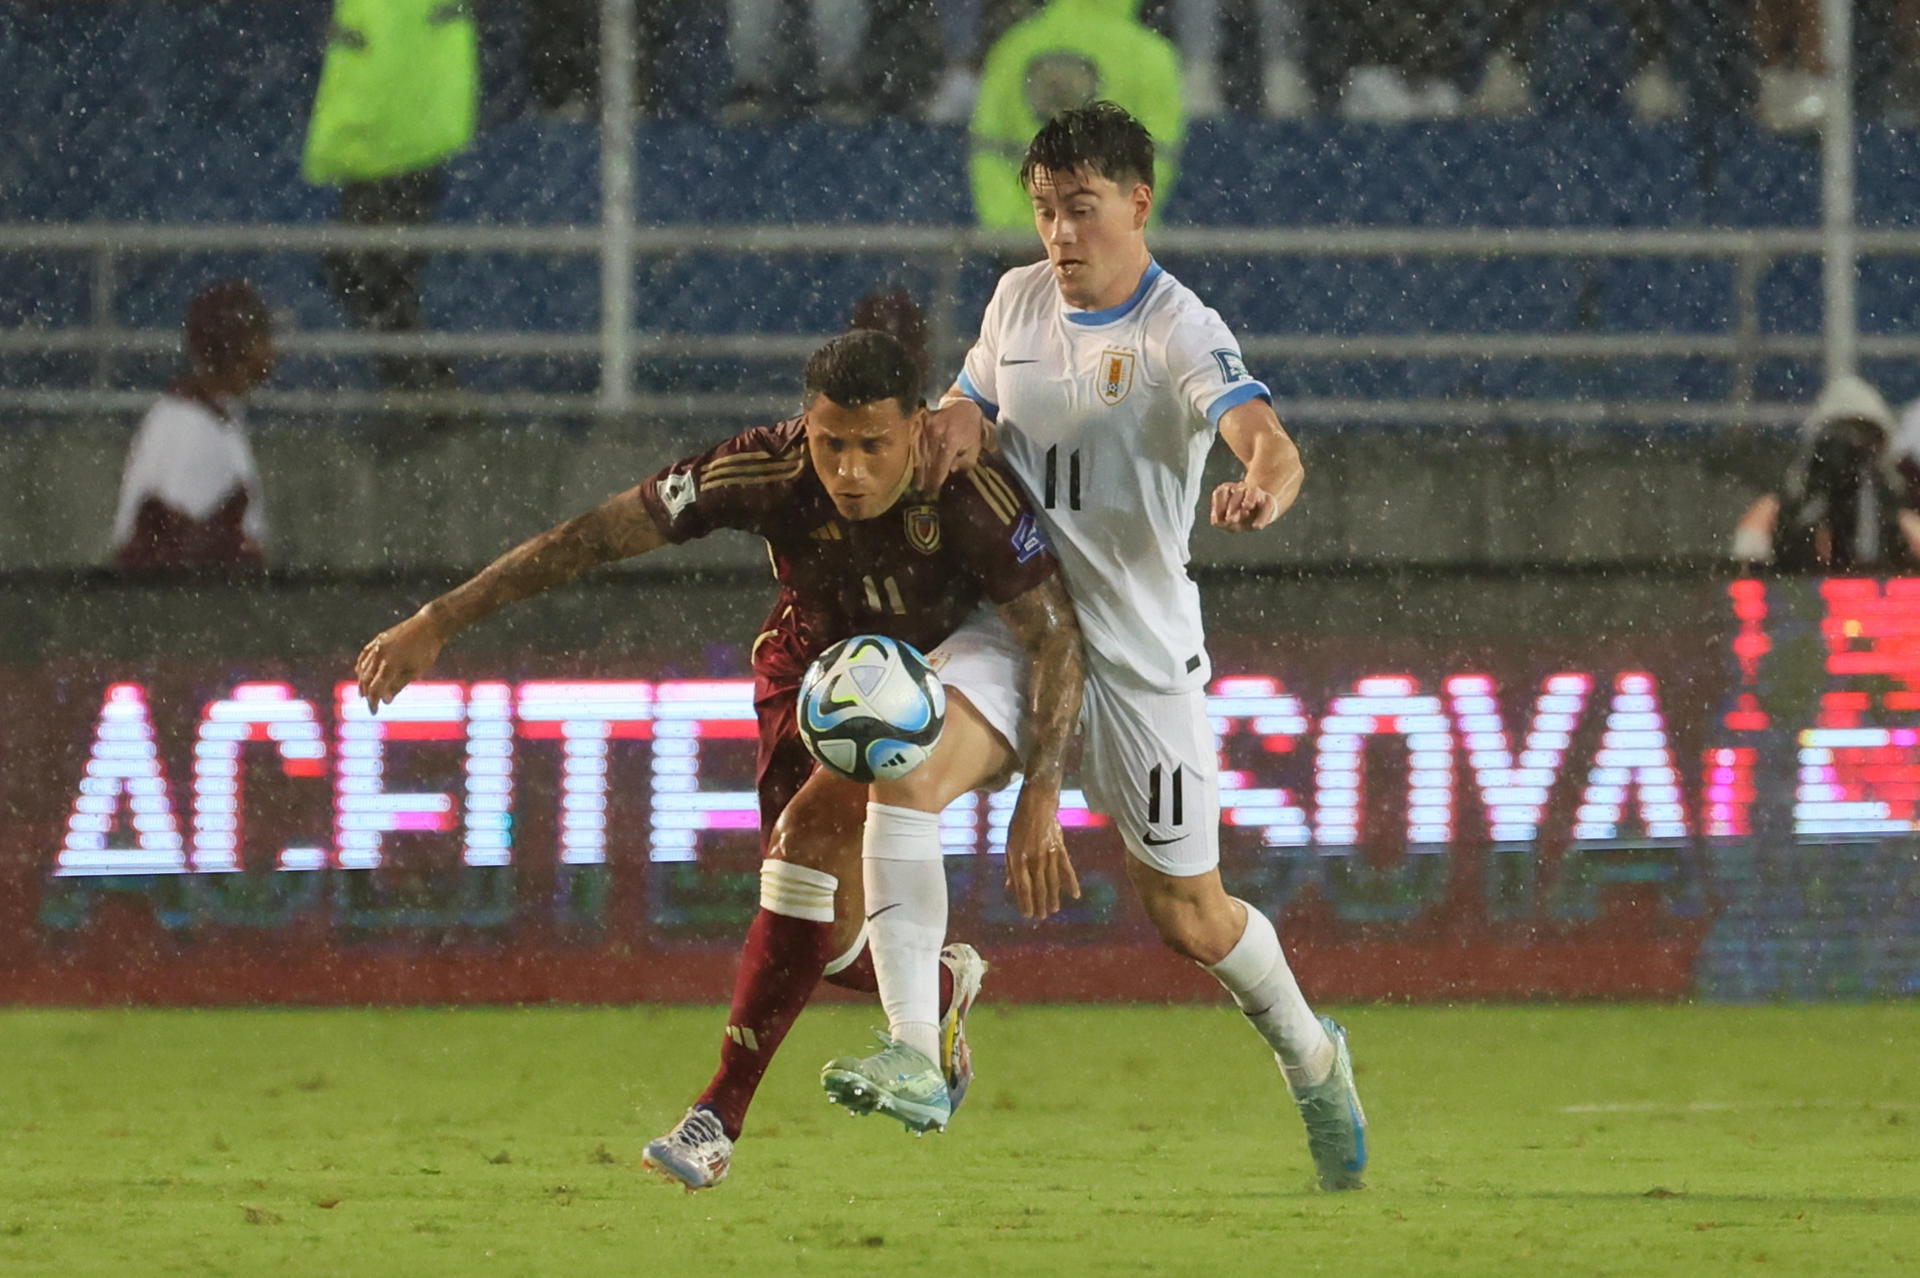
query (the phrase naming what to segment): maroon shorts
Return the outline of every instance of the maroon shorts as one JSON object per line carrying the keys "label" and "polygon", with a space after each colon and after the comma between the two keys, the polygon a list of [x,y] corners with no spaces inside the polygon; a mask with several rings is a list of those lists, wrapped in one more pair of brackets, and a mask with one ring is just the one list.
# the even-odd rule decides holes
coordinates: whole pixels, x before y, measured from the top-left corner
{"label": "maroon shorts", "polygon": [[760,814],[762,848],[764,852],[778,817],[808,779],[817,764],[798,735],[797,718],[798,677],[770,678],[755,676],[755,705],[759,728],[756,777]]}

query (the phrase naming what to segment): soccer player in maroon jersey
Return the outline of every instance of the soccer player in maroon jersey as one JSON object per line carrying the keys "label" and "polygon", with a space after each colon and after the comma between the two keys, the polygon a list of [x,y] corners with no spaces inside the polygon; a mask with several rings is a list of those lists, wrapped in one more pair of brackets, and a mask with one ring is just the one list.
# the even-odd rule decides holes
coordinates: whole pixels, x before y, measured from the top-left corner
{"label": "soccer player in maroon jersey", "polygon": [[[764,852],[760,909],[748,930],[717,1074],[678,1126],[646,1147],[647,1162],[695,1190],[725,1178],[748,1105],[777,1047],[822,977],[867,992],[878,988],[863,929],[862,833],[932,821],[956,797],[1023,772],[1026,779],[1008,832],[1006,879],[1024,915],[1043,918],[1079,892],[1056,817],[1066,749],[1080,704],[1081,650],[1078,626],[1056,563],[1020,490],[993,461],[957,475],[931,496],[911,489],[924,407],[917,368],[895,338],[858,329],[820,347],[805,366],[806,412],[774,426],[750,429],[527,541],[365,646],[355,667],[361,690],[374,709],[427,670],[453,635],[504,605],[562,584],[589,568],[732,527],[757,533],[768,541],[780,590],[752,653],[760,731],[757,772]],[[933,755],[906,778],[868,788],[816,767],[796,732],[796,689],[808,665],[826,646],[855,633],[885,633],[926,650],[949,690],[948,721]],[[985,967],[973,950],[933,935],[911,940],[945,961],[929,967],[946,988],[942,1023],[929,1029],[952,1093],[963,1094],[970,1072],[963,1022]],[[885,889],[886,859],[869,850],[864,862]],[[877,930],[892,925],[884,912],[865,924]]]}

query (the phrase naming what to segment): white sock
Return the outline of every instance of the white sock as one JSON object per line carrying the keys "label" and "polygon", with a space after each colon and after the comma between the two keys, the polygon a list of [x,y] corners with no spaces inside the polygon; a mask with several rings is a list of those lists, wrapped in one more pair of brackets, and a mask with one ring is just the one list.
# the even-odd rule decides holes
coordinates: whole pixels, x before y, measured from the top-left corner
{"label": "white sock", "polygon": [[839,880],[835,875],[770,857],[763,861],[760,873],[760,907],[772,913],[814,922],[830,924],[834,921],[834,899]]}
{"label": "white sock", "polygon": [[880,999],[888,1017],[890,1035],[939,1060],[939,957],[945,935],[948,904],[939,814],[876,803],[868,804],[863,840],[863,862],[867,917],[865,931],[871,948]]}
{"label": "white sock", "polygon": [[1304,998],[1287,963],[1271,920],[1254,907],[1244,902],[1247,923],[1241,937],[1225,958],[1206,969],[1224,986],[1255,1029],[1272,1048],[1290,1087],[1297,1089],[1324,1081],[1333,1068],[1336,1047]]}

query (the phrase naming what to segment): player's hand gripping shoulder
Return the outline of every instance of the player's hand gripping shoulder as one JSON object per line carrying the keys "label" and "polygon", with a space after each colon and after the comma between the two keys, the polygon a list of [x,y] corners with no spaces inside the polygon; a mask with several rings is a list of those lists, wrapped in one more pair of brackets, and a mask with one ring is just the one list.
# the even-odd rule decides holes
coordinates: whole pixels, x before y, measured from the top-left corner
{"label": "player's hand gripping shoulder", "polygon": [[429,669],[446,643],[463,629],[507,604],[561,585],[593,566],[641,554],[666,544],[666,538],[652,520],[636,488],[614,496],[592,510],[536,536],[507,552],[464,584],[428,603],[411,617],[375,637],[361,650],[355,668],[359,689],[372,712]]}
{"label": "player's hand gripping shoulder", "polygon": [[1236,533],[1266,528],[1294,503],[1305,475],[1296,446],[1285,431],[1269,403],[1256,399],[1232,408],[1219,420],[1220,433],[1247,469],[1243,479],[1219,484],[1212,493],[1209,519],[1214,526]]}
{"label": "player's hand gripping shoulder", "polygon": [[1031,668],[1026,711],[1032,743],[1024,765],[1024,784],[1008,829],[1006,883],[1024,917],[1045,918],[1059,911],[1063,894],[1078,900],[1080,890],[1057,817],[1067,744],[1078,720],[1082,695],[1083,657],[1077,618],[1061,577],[1056,573],[999,609],[1010,630],[1029,652]]}
{"label": "player's hand gripping shoulder", "polygon": [[978,461],[983,450],[993,447],[992,429],[979,405],[961,392],[956,384],[942,400],[939,407],[927,415],[920,439],[921,452],[915,480],[921,491],[938,493],[951,473],[971,469]]}

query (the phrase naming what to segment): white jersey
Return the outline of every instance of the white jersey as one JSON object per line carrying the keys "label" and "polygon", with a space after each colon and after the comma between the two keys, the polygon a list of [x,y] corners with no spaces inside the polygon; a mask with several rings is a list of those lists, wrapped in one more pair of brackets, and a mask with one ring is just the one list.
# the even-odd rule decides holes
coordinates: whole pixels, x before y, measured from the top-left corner
{"label": "white jersey", "polygon": [[1179,692],[1204,685],[1210,675],[1198,590],[1187,571],[1190,536],[1213,432],[1228,409],[1271,393],[1245,369],[1237,341],[1218,314],[1154,262],[1129,300],[1099,312],[1071,308],[1058,293],[1049,263],[1044,261],[1003,274],[983,318],[980,337],[968,355],[958,384],[998,425],[999,451],[1030,490],[1066,578],[1086,642],[1095,658],[1153,688]]}
{"label": "white jersey", "polygon": [[124,469],[113,533],[115,547],[124,546],[133,534],[139,509],[148,498],[155,498],[196,521],[207,520],[238,489],[247,492],[248,504],[242,519],[243,532],[257,545],[264,542],[267,532],[259,474],[237,403],[224,403],[220,414],[195,399],[167,393],[159,398],[145,416],[135,434]]}

